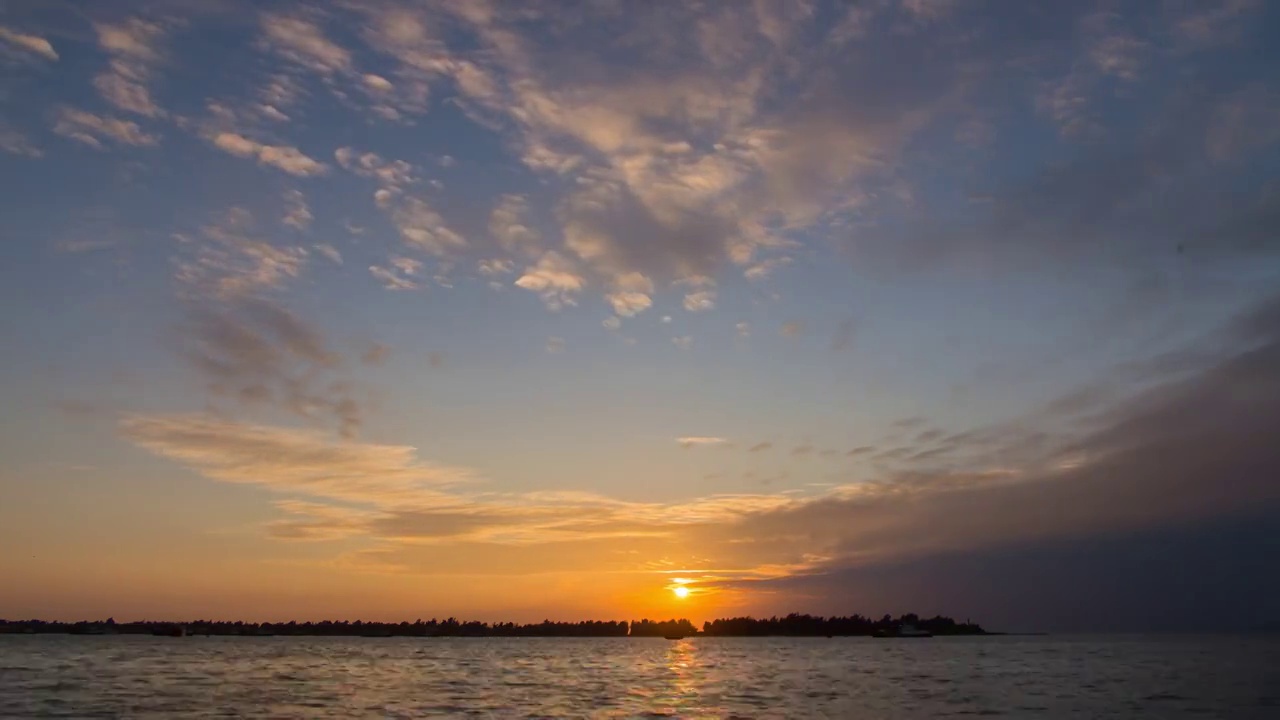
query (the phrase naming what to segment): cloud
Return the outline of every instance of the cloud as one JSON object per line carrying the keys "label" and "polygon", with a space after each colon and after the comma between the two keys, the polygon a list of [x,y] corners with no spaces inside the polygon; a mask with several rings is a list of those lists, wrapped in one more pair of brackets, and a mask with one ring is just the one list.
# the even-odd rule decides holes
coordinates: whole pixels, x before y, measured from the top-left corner
{"label": "cloud", "polygon": [[1210,48],[1237,40],[1246,28],[1251,16],[1264,8],[1262,0],[1224,0],[1220,2],[1193,4],[1186,6],[1185,12],[1177,18],[1174,24],[1174,34],[1185,48],[1195,50]]}
{"label": "cloud", "polygon": [[297,78],[292,75],[281,72],[271,73],[268,78],[257,90],[257,96],[264,104],[268,104],[277,111],[282,108],[287,109],[295,105],[300,98],[304,96],[304,91]]}
{"label": "cloud", "polygon": [[602,321],[602,325],[608,330],[615,331],[620,330],[622,322],[621,319],[615,316],[611,316]]}
{"label": "cloud", "polygon": [[260,24],[262,33],[260,41],[261,45],[288,60],[306,68],[325,75],[350,71],[352,66],[351,54],[345,49],[328,39],[317,24],[303,17],[274,14],[263,14]]}
{"label": "cloud", "polygon": [[[768,283],[785,264],[824,253],[826,238],[865,267],[887,256],[921,264],[960,251],[1006,258],[993,244],[1003,241],[1025,254],[1056,243],[1040,236],[1057,223],[1112,226],[1114,213],[1092,213],[1085,195],[1120,208],[1142,196],[1088,190],[1088,179],[1069,168],[1083,147],[1064,142],[1053,167],[1038,156],[1024,156],[1008,187],[973,188],[983,208],[913,201],[931,137],[955,137],[965,126],[985,122],[997,136],[1012,119],[989,99],[1011,81],[1038,99],[1045,125],[1103,125],[1141,99],[1153,136],[1186,124],[1175,146],[1203,149],[1223,162],[1252,157],[1273,144],[1266,103],[1241,90],[1247,81],[1269,88],[1256,72],[1224,85],[1215,65],[1179,94],[1162,87],[1158,66],[1195,71],[1204,52],[1177,46],[1198,27],[1249,30],[1258,2],[1170,9],[1146,23],[1124,14],[1061,7],[1043,21],[1014,9],[996,24],[982,7],[878,3],[846,12],[782,11],[759,4],[734,14],[714,5],[625,9],[629,41],[620,53],[591,29],[619,20],[613,11],[591,5],[566,25],[547,12],[496,7],[480,11],[373,3],[257,15],[259,42],[274,64],[235,107],[239,121],[204,133],[219,148],[305,177],[323,172],[323,165],[280,137],[262,133],[290,116],[311,120],[299,99],[319,87],[348,108],[363,103],[405,115],[440,93],[464,116],[493,132],[539,182],[494,186],[490,196],[459,202],[409,188],[417,181],[412,165],[345,147],[335,153],[336,165],[377,180],[376,198],[406,242],[439,257],[469,254],[458,267],[486,258],[531,266],[550,251],[572,262],[583,293],[597,291],[622,317],[641,313],[684,279],[740,272],[752,282]],[[114,61],[133,63],[132,76],[157,73],[167,26],[136,20],[98,26],[99,41]],[[1147,187],[1181,171],[1144,152],[1117,155],[1113,149],[1141,145],[1123,128],[1103,128],[1117,145],[1097,154],[1119,166],[1111,185],[1134,185],[1125,165],[1152,175]],[[1219,106],[1211,120],[1188,122],[1178,103]],[[712,289],[680,289],[688,306],[709,309]],[[1059,234],[1084,246],[1106,241],[1068,226]],[[653,289],[624,288],[633,277],[644,277]],[[439,147],[415,162],[443,162]],[[148,113],[149,95],[129,110]],[[1190,208],[1191,187],[1175,206]],[[922,48],[941,48],[923,63]]]}
{"label": "cloud", "polygon": [[773,447],[773,444],[771,442],[764,441],[755,444],[748,448],[748,452],[759,452],[767,450]]}
{"label": "cloud", "polygon": [[804,323],[797,321],[789,321],[781,325],[779,331],[782,336],[787,337],[795,337],[800,335],[804,330]]}
{"label": "cloud", "polygon": [[405,290],[413,290],[419,287],[418,282],[406,276],[411,273],[405,273],[397,267],[389,268],[381,266],[369,266],[369,273],[381,283],[385,289],[394,291]]}
{"label": "cloud", "polygon": [[1046,81],[1036,101],[1037,107],[1057,121],[1063,136],[1077,138],[1096,137],[1106,133],[1098,114],[1097,96],[1109,81],[1132,83],[1138,80],[1150,48],[1149,44],[1135,37],[1124,28],[1120,16],[1114,13],[1100,11],[1079,18],[1077,33],[1084,47],[1084,56],[1062,77]]}
{"label": "cloud", "polygon": [[529,204],[524,196],[508,194],[502,196],[490,215],[488,227],[491,235],[496,239],[503,250],[514,255],[529,257],[537,257],[542,251],[542,239],[540,233],[528,226]]}
{"label": "cloud", "polygon": [[313,246],[315,250],[335,264],[339,265],[343,265],[343,259],[341,254],[336,248],[331,245],[325,244],[318,244]]}
{"label": "cloud", "polygon": [[918,434],[915,440],[918,443],[929,443],[942,438],[944,435],[943,431],[936,429],[925,430]]}
{"label": "cloud", "polygon": [[[561,248],[537,244],[523,252],[529,258],[550,249],[581,261],[581,270],[623,314],[639,312],[653,291],[615,289],[621,279],[639,275],[659,284],[714,274],[727,263],[744,266],[750,277],[762,280],[786,259],[756,260],[759,251],[793,246],[790,236],[847,210],[870,195],[861,185],[892,163],[893,155],[946,93],[940,82],[911,94],[865,70],[875,49],[842,57],[817,52],[827,31],[812,12],[785,13],[758,6],[739,16],[713,7],[628,8],[634,41],[625,52],[635,55],[619,67],[583,61],[609,52],[602,39],[584,30],[611,19],[600,8],[585,8],[582,22],[557,30],[555,43],[530,29],[552,25],[547,13],[447,10],[443,18],[424,8],[385,7],[366,10],[365,42],[399,63],[395,74],[426,83],[449,82],[457,89],[459,105],[476,121],[502,130],[530,169],[567,180],[554,214],[564,240]],[[829,85],[844,77],[857,78],[859,103],[830,103]],[[479,43],[476,51],[451,46],[451,35],[438,30],[455,22],[467,28]],[[671,72],[660,70],[664,62],[677,63]],[[918,65],[903,56],[902,69]],[[801,77],[798,89],[782,86]]]}
{"label": "cloud", "polygon": [[33,144],[25,134],[4,125],[0,123],[0,150],[9,154],[36,158],[43,157],[43,152]]}
{"label": "cloud", "polygon": [[94,85],[104,99],[121,110],[155,118],[166,114],[152,99],[149,87],[155,65],[161,61],[157,46],[165,31],[161,25],[136,18],[118,24],[96,23],[95,28],[99,45],[110,57],[109,69],[94,79]]}
{"label": "cloud", "polygon": [[586,284],[585,278],[580,275],[572,262],[553,251],[548,251],[541,256],[536,264],[525,269],[524,273],[514,282],[515,286],[538,293],[549,309],[558,310],[567,305],[576,305],[575,295],[581,292]]}
{"label": "cloud", "polygon": [[[1097,426],[1066,449],[1085,460],[1069,464],[1046,463],[1042,470],[898,475],[869,494],[856,493],[843,500],[833,497],[746,521],[741,531],[762,544],[796,527],[805,527],[814,539],[827,535],[833,541],[825,546],[837,565],[849,566],[996,546],[1009,547],[1033,540],[1078,537],[1220,516],[1280,500],[1280,490],[1268,481],[1280,457],[1264,440],[1265,429],[1280,416],[1275,370],[1280,346],[1273,338],[1263,346],[1234,353],[1194,378],[1159,386],[1099,419]],[[1224,492],[1219,483],[1222,477],[1232,478],[1231,492]],[[1226,387],[1249,388],[1247,395],[1223,391]]]}
{"label": "cloud", "polygon": [[901,5],[904,10],[917,20],[931,21],[940,19],[952,12],[957,4],[956,0],[902,0]]}
{"label": "cloud", "polygon": [[750,324],[746,322],[740,322],[735,325],[735,329],[738,337],[744,339],[750,337],[751,331]]}
{"label": "cloud", "polygon": [[176,278],[190,291],[224,297],[235,297],[281,287],[284,283],[299,276],[309,254],[300,246],[278,245],[261,238],[252,215],[242,208],[232,208],[200,228],[195,238],[183,237],[182,253],[176,263]]}
{"label": "cloud", "polygon": [[653,283],[649,278],[639,273],[633,272],[620,275],[613,280],[612,291],[605,297],[616,314],[623,317],[632,317],[647,309],[652,305],[651,294],[653,290]]}
{"label": "cloud", "polygon": [[545,349],[547,353],[555,354],[563,352],[565,348],[565,343],[562,337],[548,337],[545,345]]}
{"label": "cloud", "polygon": [[694,343],[694,337],[687,335],[682,336],[677,336],[672,338],[672,342],[678,349],[685,350],[689,350]]}
{"label": "cloud", "polygon": [[391,348],[385,344],[379,343],[373,343],[370,347],[361,357],[362,362],[371,365],[382,365],[391,354]]}
{"label": "cloud", "polygon": [[724,445],[728,443],[728,439],[720,437],[696,436],[684,436],[676,438],[676,441],[682,448],[687,449],[698,447]]}
{"label": "cloud", "polygon": [[793,448],[791,451],[791,455],[796,456],[806,456],[814,452],[815,448],[809,444],[803,444]]}
{"label": "cloud", "polygon": [[[399,68],[392,79],[380,74],[358,71],[355,54],[326,34],[324,27],[334,15],[340,15],[344,26],[358,29],[367,43],[376,49],[380,42],[375,29],[366,25],[362,16],[379,16],[388,5],[376,3],[365,6],[355,5],[324,10],[310,9],[290,14],[270,13],[263,15],[258,47],[282,57],[294,65],[316,74],[335,99],[350,108],[366,113],[369,120],[412,124],[414,116],[426,112],[430,93],[429,78]],[[414,31],[404,23],[394,23],[385,30],[396,38]],[[405,17],[413,14],[406,9],[400,16]]]}
{"label": "cloud", "polygon": [[223,132],[213,137],[211,141],[218,148],[237,157],[256,159],[260,164],[270,166],[292,175],[303,177],[308,177],[326,174],[328,169],[326,165],[311,158],[295,147],[266,145],[235,133]]}
{"label": "cloud", "polygon": [[143,146],[152,146],[158,143],[159,137],[142,130],[136,123],[106,116],[101,116],[67,107],[61,107],[56,114],[56,121],[53,129],[55,133],[78,141],[97,149],[103,149],[103,140],[109,140],[120,145]]}
{"label": "cloud", "polygon": [[[300,190],[292,189],[285,192],[284,198],[286,206],[286,213],[281,222],[300,231],[308,229],[313,217],[304,195]],[[341,263],[340,257],[336,262]]]}
{"label": "cloud", "polygon": [[276,122],[287,122],[291,120],[289,116],[270,104],[261,104],[256,109],[265,117]]}
{"label": "cloud", "polygon": [[351,147],[341,147],[334,151],[335,159],[341,167],[357,175],[375,179],[379,185],[395,194],[402,192],[406,187],[417,182],[417,178],[413,175],[414,167],[403,160],[389,160],[371,152],[360,152]]}
{"label": "cloud", "polygon": [[[464,554],[471,567],[482,558],[489,573],[510,574],[566,569],[600,571],[617,543],[656,559],[674,559],[649,566],[657,574],[678,568],[700,588],[722,592],[778,587],[861,568],[902,566],[925,558],[972,557],[976,552],[1203,520],[1280,502],[1280,488],[1270,481],[1280,469],[1280,454],[1270,440],[1280,416],[1280,324],[1270,322],[1280,314],[1262,307],[1239,325],[1230,343],[1211,337],[1221,360],[1191,376],[1161,383],[1036,451],[1041,460],[1016,469],[995,465],[1006,453],[970,432],[965,464],[934,471],[915,469],[885,471],[870,481],[830,485],[809,493],[715,495],[667,503],[637,503],[577,492],[506,493],[483,491],[469,471],[423,462],[412,448],[334,440],[314,431],[239,423],[207,416],[134,415],[121,421],[121,434],[138,445],[219,482],[255,484],[292,497],[276,506],[284,516],[265,528],[274,537],[287,540],[358,538],[376,542],[396,573],[448,573],[462,567],[449,558]],[[328,353],[304,333],[292,333],[298,355],[323,359]],[[684,447],[727,446],[725,438],[690,436],[675,439]],[[254,343],[236,342],[247,358],[266,356]],[[555,543],[554,559],[522,549]],[[459,552],[423,552],[426,547],[450,546]],[[1079,460],[1063,464],[1063,451]]]}
{"label": "cloud", "polygon": [[711,310],[715,307],[716,292],[713,290],[702,290],[685,295],[683,305],[686,311],[693,312],[699,312]]}
{"label": "cloud", "polygon": [[[120,420],[120,431],[126,439],[164,458],[178,461],[207,477],[224,482],[259,485],[281,493],[381,507],[430,504],[442,497],[441,489],[470,479],[467,471],[427,464],[417,459],[413,447],[350,442],[336,443],[316,431],[244,424],[196,415],[132,415]],[[305,508],[314,516],[314,504]],[[336,518],[342,512],[335,508],[331,510]]]}
{"label": "cloud", "polygon": [[1213,112],[1208,122],[1206,142],[1206,151],[1210,159],[1217,162],[1227,162],[1235,160],[1248,152],[1261,150],[1280,142],[1280,93],[1259,84],[1253,84],[1237,91],[1226,97]]}
{"label": "cloud", "polygon": [[442,217],[421,198],[409,198],[393,209],[391,215],[393,223],[399,232],[403,241],[432,255],[443,256],[467,247],[467,241],[446,225]]}
{"label": "cloud", "polygon": [[772,275],[773,271],[780,267],[783,267],[791,263],[790,257],[778,257],[764,260],[749,267],[744,270],[743,274],[746,279],[754,281],[760,281],[766,279]]}
{"label": "cloud", "polygon": [[372,74],[364,74],[361,79],[367,87],[378,92],[387,92],[394,89],[393,83],[378,75]]}
{"label": "cloud", "polygon": [[491,277],[512,274],[515,270],[514,263],[508,260],[502,259],[494,259],[492,260],[480,260],[477,264],[477,270],[482,276]]}
{"label": "cloud", "polygon": [[902,430],[912,430],[920,428],[928,423],[928,419],[920,416],[913,416],[896,420],[891,424],[894,428]]}
{"label": "cloud", "polygon": [[354,436],[363,422],[363,410],[349,383],[336,374],[341,368],[341,358],[329,348],[320,332],[284,307],[263,298],[239,297],[217,304],[188,305],[186,318],[179,335],[182,356],[201,374],[213,402],[231,402],[236,409],[252,410],[256,407],[278,408],[303,419],[334,422],[344,437]]}
{"label": "cloud", "polygon": [[34,35],[23,33],[4,26],[0,26],[0,43],[9,48],[27,55],[32,55],[48,61],[57,61],[59,56],[50,42],[44,38]]}
{"label": "cloud", "polygon": [[[979,252],[1004,237],[1022,253],[1046,245],[1028,232],[1069,217],[1108,220],[1073,204],[1070,193],[1045,193],[1071,206],[1047,215],[1037,210],[1041,189],[976,188],[989,202],[959,209],[946,203],[912,208],[911,191],[921,155],[906,152],[939,133],[952,138],[967,124],[986,123],[998,134],[1009,118],[989,104],[989,93],[1017,70],[1051,124],[1106,124],[1107,104],[1137,96],[1170,125],[1188,124],[1157,87],[1143,94],[1158,63],[1191,62],[1190,50],[1164,47],[1184,36],[1178,27],[1247,27],[1259,4],[1173,9],[1146,24],[1123,15],[1063,8],[1041,27],[1014,10],[1008,27],[1035,30],[1029,37],[992,29],[984,9],[949,4],[946,15],[929,4],[882,3],[835,14],[754,6],[736,14],[711,6],[626,9],[631,37],[619,64],[596,62],[613,50],[589,28],[618,19],[599,7],[583,8],[577,22],[561,26],[549,13],[493,8],[482,11],[375,3],[315,11],[259,14],[259,47],[286,61],[257,80],[249,99],[218,102],[235,109],[235,120],[201,132],[216,147],[305,177],[324,172],[324,164],[263,129],[306,114],[298,99],[320,86],[345,106],[408,118],[441,90],[464,116],[492,131],[542,182],[527,196],[500,186],[489,200],[471,198],[457,213],[432,194],[412,192],[416,170],[407,163],[344,147],[335,152],[336,165],[376,180],[376,199],[407,243],[438,257],[470,254],[460,266],[486,259],[532,266],[549,251],[572,262],[581,287],[572,298],[594,289],[623,317],[641,313],[683,279],[719,276],[727,268],[763,284],[788,263],[826,249],[815,238],[830,238],[864,264],[886,259],[926,262],[943,253]],[[1244,92],[1214,111],[1216,132],[1178,142],[1234,162],[1272,144],[1265,103]],[[152,86],[168,26],[135,19],[98,26],[100,44],[147,93]],[[714,291],[703,286],[681,292],[690,308],[710,309]],[[1032,178],[1048,168],[1032,157],[1014,178]],[[365,48],[378,54],[379,67],[357,68]],[[155,103],[148,95],[126,106],[145,115]],[[888,58],[889,72],[872,72],[869,59]],[[928,63],[920,62],[920,47],[943,48]],[[1152,168],[1151,155],[1116,163]],[[1187,104],[1219,93],[1189,89]],[[1221,96],[1236,95],[1241,83],[1221,86]],[[631,285],[635,277],[645,278],[650,290]],[[890,43],[900,33],[917,42]]]}

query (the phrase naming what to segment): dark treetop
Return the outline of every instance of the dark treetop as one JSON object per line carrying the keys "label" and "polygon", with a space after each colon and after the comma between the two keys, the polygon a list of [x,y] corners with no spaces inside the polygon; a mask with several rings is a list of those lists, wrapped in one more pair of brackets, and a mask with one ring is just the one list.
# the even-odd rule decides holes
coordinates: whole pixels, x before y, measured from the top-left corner
{"label": "dark treetop", "polygon": [[719,619],[704,623],[701,633],[688,619],[668,620],[552,622],[548,620],[534,624],[494,623],[448,619],[397,623],[346,621],[263,623],[199,620],[186,622],[152,621],[117,623],[111,618],[104,621],[52,622],[37,620],[13,621],[0,619],[0,633],[15,634],[173,634],[251,636],[283,635],[288,636],[454,637],[662,637],[700,635],[715,636],[867,636],[893,632],[906,623],[936,635],[972,635],[987,634],[978,624],[960,623],[943,616],[924,619],[910,613],[896,618],[886,615],[878,620],[856,615],[845,617],[822,617],[794,613],[783,617],[758,618],[746,617]]}

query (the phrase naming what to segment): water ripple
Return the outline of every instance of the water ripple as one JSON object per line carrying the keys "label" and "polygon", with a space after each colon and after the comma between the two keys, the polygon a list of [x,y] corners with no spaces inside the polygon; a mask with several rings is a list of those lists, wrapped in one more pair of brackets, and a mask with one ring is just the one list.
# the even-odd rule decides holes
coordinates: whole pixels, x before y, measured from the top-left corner
{"label": "water ripple", "polygon": [[657,639],[494,639],[204,638],[0,636],[0,717],[385,718],[455,717],[508,718],[712,718],[901,718],[1002,716],[1052,718],[1196,717],[1273,718],[1280,684],[1280,642],[1271,639],[1209,638],[1155,639],[953,638],[907,643],[866,639],[694,638],[673,642]]}

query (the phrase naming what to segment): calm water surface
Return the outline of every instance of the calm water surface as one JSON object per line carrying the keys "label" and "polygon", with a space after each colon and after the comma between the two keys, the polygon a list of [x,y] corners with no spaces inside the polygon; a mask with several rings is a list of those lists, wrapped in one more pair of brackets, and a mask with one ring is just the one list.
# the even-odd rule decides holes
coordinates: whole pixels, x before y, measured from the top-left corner
{"label": "calm water surface", "polygon": [[658,639],[415,639],[0,636],[0,717],[205,717],[299,718],[552,717],[926,718],[975,715],[1056,718],[1280,718],[1280,639],[1225,637],[1193,638],[954,638],[925,640],[693,638],[674,642]]}

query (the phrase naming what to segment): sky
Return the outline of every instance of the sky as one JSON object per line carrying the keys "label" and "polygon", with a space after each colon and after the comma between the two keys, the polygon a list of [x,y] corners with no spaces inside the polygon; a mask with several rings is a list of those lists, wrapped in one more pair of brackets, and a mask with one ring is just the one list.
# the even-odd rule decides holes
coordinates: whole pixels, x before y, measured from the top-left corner
{"label": "sky", "polygon": [[1260,0],[1034,3],[873,0],[866,2],[252,2],[176,0],[109,3],[22,0],[0,4],[0,393],[0,618],[407,619],[454,616],[490,620],[728,616],[793,612],[950,614],[1004,629],[1179,629],[1252,625],[1280,613],[1280,589],[1271,577],[1280,549],[1280,8]]}

